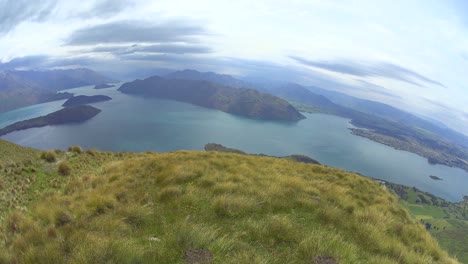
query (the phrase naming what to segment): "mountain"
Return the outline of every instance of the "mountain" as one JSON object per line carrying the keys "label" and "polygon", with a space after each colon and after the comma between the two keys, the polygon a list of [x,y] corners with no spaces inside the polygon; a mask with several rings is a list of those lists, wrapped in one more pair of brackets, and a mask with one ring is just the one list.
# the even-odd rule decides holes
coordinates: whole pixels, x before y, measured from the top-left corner
{"label": "mountain", "polygon": [[210,72],[201,72],[193,70],[185,70],[183,71],[177,71],[167,75],[170,78],[211,81],[222,85],[234,87],[244,87],[272,94],[288,100],[314,107],[320,112],[334,114],[345,117],[352,118],[356,113],[355,111],[378,117],[399,123],[409,124],[414,127],[428,131],[455,144],[468,148],[468,137],[445,126],[437,122],[426,120],[415,115],[389,105],[374,101],[357,98],[343,93],[312,86],[308,87],[293,83],[252,83],[241,80],[228,75],[223,75]]}
{"label": "mountain", "polygon": [[3,241],[0,245],[0,263],[322,263],[416,263],[458,264],[442,249],[420,221],[413,218],[400,203],[398,197],[376,181],[356,174],[325,166],[301,163],[283,159],[215,152],[180,151],[169,153],[117,153],[88,150],[84,152],[77,146],[65,151],[49,151],[38,154],[0,140],[0,149],[13,153],[20,152],[29,158],[12,164],[3,163],[0,194],[0,235]]}
{"label": "mountain", "polygon": [[249,84],[245,82],[235,78],[229,75],[215,73],[213,72],[201,72],[194,70],[187,69],[182,71],[177,71],[166,75],[165,78],[172,79],[196,80],[201,80],[208,81],[230,87],[241,88],[251,88]]}
{"label": "mountain", "polygon": [[305,87],[309,90],[316,94],[322,95],[326,97],[336,104],[358,111],[376,116],[396,122],[410,124],[415,127],[428,131],[465,148],[468,148],[468,137],[447,127],[439,122],[435,121],[426,120],[415,115],[386,104],[369,100],[362,99],[351,96],[345,94],[316,87]]}
{"label": "mountain", "polygon": [[1,129],[0,130],[0,136],[16,131],[24,130],[29,128],[42,127],[52,125],[59,125],[63,124],[84,122],[85,121],[92,118],[101,112],[101,110],[87,105],[80,105],[78,106],[68,107],[57,111],[47,115],[23,121],[17,122]]}
{"label": "mountain", "polygon": [[[441,127],[408,113],[385,104],[357,98],[340,93],[315,87],[307,87],[293,83],[262,83],[254,84],[240,81],[244,86],[280,97],[294,103],[297,108],[305,112],[318,112],[335,115],[351,119],[352,124],[363,129],[351,129],[352,133],[395,148],[415,153],[428,159],[431,164],[442,164],[453,167],[458,167],[468,171],[468,149],[467,137],[450,129]],[[179,78],[208,79],[215,81],[219,84],[224,84],[224,81],[233,82],[233,78],[222,75],[216,77],[214,73],[203,73],[191,70],[173,73]]]}
{"label": "mountain", "polygon": [[[65,89],[73,88],[88,85],[92,85],[112,82],[114,81],[93,71],[88,69],[70,69],[66,70],[55,70],[33,71],[20,71],[12,70],[0,72],[0,112],[3,112],[30,105],[55,100],[57,99],[56,92]],[[65,99],[60,96],[59,99]]]}
{"label": "mountain", "polygon": [[201,80],[208,81],[229,87],[242,87],[256,90],[260,92],[274,95],[290,101],[292,101],[314,107],[320,112],[341,115],[341,116],[350,117],[347,113],[350,109],[345,108],[332,102],[322,95],[315,94],[304,87],[294,83],[282,84],[249,83],[228,75],[224,75],[211,72],[201,72],[194,70],[185,70],[181,71],[177,71],[165,76],[168,78],[190,80]]}
{"label": "mountain", "polygon": [[67,100],[62,106],[67,107],[82,105],[99,102],[111,100],[112,98],[108,96],[103,95],[99,95],[89,96],[81,95],[79,96],[75,96]]}
{"label": "mountain", "polygon": [[168,79],[157,76],[153,76],[144,80],[137,80],[123,84],[118,90],[124,93],[140,95],[168,99],[185,102],[209,108],[216,109],[229,113],[254,118],[269,120],[296,121],[306,118],[286,101],[270,94],[264,94],[252,89],[239,88],[235,88],[224,86],[208,81],[173,79]]}

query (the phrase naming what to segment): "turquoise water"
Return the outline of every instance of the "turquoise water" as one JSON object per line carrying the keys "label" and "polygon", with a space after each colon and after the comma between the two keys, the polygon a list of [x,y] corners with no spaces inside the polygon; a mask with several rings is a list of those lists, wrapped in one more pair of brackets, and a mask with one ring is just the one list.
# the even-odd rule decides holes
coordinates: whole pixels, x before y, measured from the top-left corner
{"label": "turquoise water", "polygon": [[[181,149],[192,150],[202,150],[205,144],[212,142],[243,150],[250,153],[261,153],[280,156],[292,154],[303,154],[314,158],[327,165],[361,173],[368,176],[416,187],[452,201],[460,201],[463,195],[468,195],[468,173],[462,170],[445,166],[428,164],[427,160],[412,153],[396,150],[390,147],[350,134],[349,127],[349,120],[333,116],[320,114],[306,114],[307,118],[297,123],[291,123],[255,120],[232,115],[217,111],[179,102],[155,99],[150,99],[122,94],[114,88],[95,90],[90,86],[66,91],[87,95],[102,94],[110,96],[113,100],[92,105],[103,110],[100,114],[85,123],[37,128],[11,133],[1,138],[23,145],[43,149],[65,149],[71,145],[80,145],[85,148],[92,148],[115,151],[172,151]],[[63,101],[58,101],[31,106],[6,113],[0,114],[0,127],[22,120],[46,114],[60,109]],[[441,177],[444,181],[435,181],[429,178],[429,174]]]}

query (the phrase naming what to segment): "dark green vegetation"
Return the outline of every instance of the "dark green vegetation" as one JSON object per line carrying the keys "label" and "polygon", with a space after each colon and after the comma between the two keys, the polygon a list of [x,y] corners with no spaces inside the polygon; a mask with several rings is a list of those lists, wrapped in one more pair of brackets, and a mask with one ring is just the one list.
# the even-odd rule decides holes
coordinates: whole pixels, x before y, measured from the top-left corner
{"label": "dark green vegetation", "polygon": [[[161,154],[149,153],[113,153],[91,150],[83,152],[56,152],[57,162],[50,163],[39,158],[40,151],[25,149],[0,141],[8,152],[20,152],[23,160],[18,160],[0,170],[2,185],[0,192],[0,235],[3,239],[0,245],[0,263],[194,263],[203,259],[219,263],[313,263],[322,259],[342,263],[457,263],[442,250],[419,221],[415,221],[399,203],[397,198],[373,180],[340,170],[317,165],[300,163],[283,159],[215,152],[178,152]],[[59,172],[59,164],[66,163],[68,168],[66,173]]]}
{"label": "dark green vegetation", "polygon": [[289,121],[296,121],[306,118],[286,101],[275,96],[268,94],[261,93],[252,89],[235,88],[227,87],[209,81],[168,79],[155,76],[142,80],[136,80],[122,85],[118,90],[124,93],[140,95],[168,99],[190,103],[208,108],[217,109],[229,113],[259,119]]}
{"label": "dark green vegetation", "polygon": [[58,125],[62,124],[83,122],[92,118],[101,112],[101,110],[87,105],[82,105],[78,106],[70,107],[65,108],[44,116],[23,121],[21,121],[0,129],[0,136],[16,131],[23,130],[36,127],[42,127],[50,125]]}
{"label": "dark green vegetation", "polygon": [[89,96],[81,95],[79,96],[75,96],[67,100],[62,106],[67,107],[82,105],[99,102],[111,100],[112,98],[108,96],[103,95],[99,95]]}
{"label": "dark green vegetation", "polygon": [[103,89],[115,87],[115,85],[107,84],[99,84],[95,86],[94,89]]}
{"label": "dark green vegetation", "polygon": [[169,74],[168,77],[172,78],[192,80],[206,80],[223,85],[237,87],[246,87],[281,97],[291,102],[294,106],[302,111],[313,113],[317,112],[335,115],[351,119],[352,124],[363,129],[352,129],[352,133],[395,148],[415,153],[428,159],[429,163],[446,165],[452,167],[458,167],[468,171],[468,138],[461,134],[408,113],[385,104],[357,98],[340,93],[315,87],[306,87],[293,83],[274,83],[268,84],[243,82],[227,75],[221,75],[213,73],[203,73],[191,70],[186,70]]}
{"label": "dark green vegetation", "polygon": [[385,184],[400,197],[401,204],[406,207],[417,220],[426,227],[426,228],[439,242],[442,247],[449,251],[450,254],[455,256],[463,263],[468,263],[468,196],[463,201],[458,203],[452,203],[417,189],[395,184],[387,183]]}
{"label": "dark green vegetation", "polygon": [[269,156],[270,155],[260,154],[248,154],[243,151],[236,149],[226,147],[220,144],[210,143],[205,145],[204,149],[206,150],[204,151],[215,151],[220,152],[233,153],[245,155],[261,156],[265,157],[269,157],[285,159],[298,162],[313,164],[320,164],[319,162],[305,155],[298,155],[298,154],[281,157]]}
{"label": "dark green vegetation", "polygon": [[108,82],[113,81],[108,78],[88,69],[73,69],[69,70],[30,71],[12,71],[14,70],[0,72],[0,112],[3,112],[34,104],[70,98],[72,95],[68,93],[56,94],[56,92],[65,89]]}

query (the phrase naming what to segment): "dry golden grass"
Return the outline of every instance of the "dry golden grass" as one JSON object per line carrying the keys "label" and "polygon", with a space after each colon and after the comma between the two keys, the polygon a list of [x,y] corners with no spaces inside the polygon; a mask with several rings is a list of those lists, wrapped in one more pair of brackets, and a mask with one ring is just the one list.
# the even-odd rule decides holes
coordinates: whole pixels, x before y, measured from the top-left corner
{"label": "dry golden grass", "polygon": [[66,186],[34,203],[27,212],[15,211],[7,217],[3,226],[5,241],[4,250],[0,250],[0,262],[43,263],[184,263],[183,256],[188,249],[204,248],[213,253],[215,263],[312,263],[316,256],[329,256],[342,263],[457,263],[442,250],[420,223],[415,222],[394,196],[371,180],[342,170],[272,158],[213,152],[180,152],[161,154],[142,154],[135,158],[127,157],[121,161],[105,158],[107,154],[93,151],[68,158],[72,171]]}

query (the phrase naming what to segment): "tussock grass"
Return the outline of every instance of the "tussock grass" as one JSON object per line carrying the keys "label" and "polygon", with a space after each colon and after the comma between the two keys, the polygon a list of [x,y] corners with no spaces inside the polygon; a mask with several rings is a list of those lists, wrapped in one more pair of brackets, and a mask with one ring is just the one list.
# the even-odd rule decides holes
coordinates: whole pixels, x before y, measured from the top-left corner
{"label": "tussock grass", "polygon": [[68,162],[67,161],[63,161],[59,163],[57,169],[59,174],[63,176],[67,176],[70,175],[71,171],[71,168]]}
{"label": "tussock grass", "polygon": [[68,148],[68,151],[73,153],[80,154],[83,152],[82,148],[79,146],[72,146]]}
{"label": "tussock grass", "polygon": [[45,151],[41,153],[41,159],[42,159],[48,162],[52,162],[51,163],[56,161],[57,157],[57,155],[55,151]]}
{"label": "tussock grass", "polygon": [[272,158],[213,152],[179,152],[162,154],[116,155],[96,151],[93,156],[82,154],[69,157],[67,161],[72,169],[71,177],[60,177],[67,184],[32,205],[28,211],[17,210],[9,214],[3,225],[5,240],[4,250],[0,250],[0,261],[26,263],[183,263],[183,253],[190,249],[205,248],[213,254],[215,263],[313,263],[316,256],[329,256],[341,263],[457,263],[442,250],[420,223],[415,221],[390,193],[372,180],[336,169]]}

